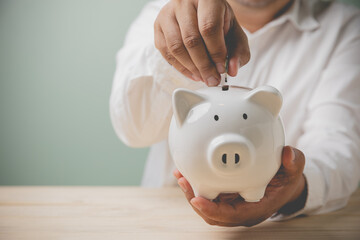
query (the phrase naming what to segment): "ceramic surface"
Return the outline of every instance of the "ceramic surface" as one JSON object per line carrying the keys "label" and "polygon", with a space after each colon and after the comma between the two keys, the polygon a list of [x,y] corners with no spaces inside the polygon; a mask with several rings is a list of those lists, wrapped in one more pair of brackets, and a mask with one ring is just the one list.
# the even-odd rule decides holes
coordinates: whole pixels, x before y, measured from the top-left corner
{"label": "ceramic surface", "polygon": [[257,202],[263,197],[266,187],[281,165],[281,155],[284,144],[284,132],[282,122],[279,116],[279,112],[282,104],[282,97],[278,90],[269,86],[264,86],[251,90],[251,89],[232,86],[206,87],[195,92],[185,89],[177,89],[173,94],[173,110],[174,114],[170,125],[169,136],[169,145],[171,154],[177,168],[189,182],[193,189],[196,196],[200,196],[210,199],[216,198],[219,193],[227,193],[238,192],[247,202]]}

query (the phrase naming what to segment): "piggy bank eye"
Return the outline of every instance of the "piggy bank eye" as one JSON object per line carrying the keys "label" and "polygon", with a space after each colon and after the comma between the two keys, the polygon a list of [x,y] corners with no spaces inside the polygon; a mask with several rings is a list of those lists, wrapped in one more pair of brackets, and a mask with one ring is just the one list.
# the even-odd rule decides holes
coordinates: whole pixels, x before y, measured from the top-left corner
{"label": "piggy bank eye", "polygon": [[215,121],[218,121],[219,120],[219,116],[217,115],[214,116]]}
{"label": "piggy bank eye", "polygon": [[247,118],[248,117],[246,113],[243,114],[243,119],[246,120]]}

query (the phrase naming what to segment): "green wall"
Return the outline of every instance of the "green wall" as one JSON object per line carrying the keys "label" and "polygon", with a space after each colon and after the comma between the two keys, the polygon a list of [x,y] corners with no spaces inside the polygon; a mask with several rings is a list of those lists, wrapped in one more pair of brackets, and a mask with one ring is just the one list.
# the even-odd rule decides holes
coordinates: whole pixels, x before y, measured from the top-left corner
{"label": "green wall", "polygon": [[[130,149],[123,145],[117,138],[112,128],[109,117],[108,102],[115,65],[115,53],[121,47],[126,31],[133,20],[147,0],[126,1],[119,0],[0,0],[0,185],[138,185],[140,181],[148,149]],[[345,1],[360,6],[360,1]]]}
{"label": "green wall", "polygon": [[122,44],[127,29],[147,0],[126,1],[120,0],[0,0],[0,185],[138,185],[140,181],[148,149],[131,149],[124,146],[116,136],[110,123],[108,102],[115,65],[115,54]]}

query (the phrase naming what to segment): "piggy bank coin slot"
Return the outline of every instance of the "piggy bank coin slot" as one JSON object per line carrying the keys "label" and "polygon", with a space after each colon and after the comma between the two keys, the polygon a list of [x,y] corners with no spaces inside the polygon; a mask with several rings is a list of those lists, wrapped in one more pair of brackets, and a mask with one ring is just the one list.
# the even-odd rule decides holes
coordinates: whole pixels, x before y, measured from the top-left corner
{"label": "piggy bank coin slot", "polygon": [[229,89],[229,85],[223,85],[222,87],[222,91],[228,91]]}

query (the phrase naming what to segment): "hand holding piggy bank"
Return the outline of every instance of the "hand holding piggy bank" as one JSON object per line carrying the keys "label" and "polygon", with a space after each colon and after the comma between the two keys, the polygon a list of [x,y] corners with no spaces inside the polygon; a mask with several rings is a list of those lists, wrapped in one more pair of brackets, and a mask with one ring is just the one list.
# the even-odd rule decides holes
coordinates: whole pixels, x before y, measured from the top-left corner
{"label": "hand holding piggy bank", "polygon": [[281,155],[284,144],[284,132],[279,113],[282,103],[282,98],[278,90],[269,86],[260,87],[253,90],[232,86],[202,88],[196,92],[184,89],[177,89],[173,95],[173,109],[174,115],[170,126],[169,137],[169,145],[171,154],[178,169],[189,182],[193,189],[195,196],[200,196],[210,199],[214,199],[221,193],[238,193],[248,202],[257,202],[263,197],[266,187],[281,165]]}

